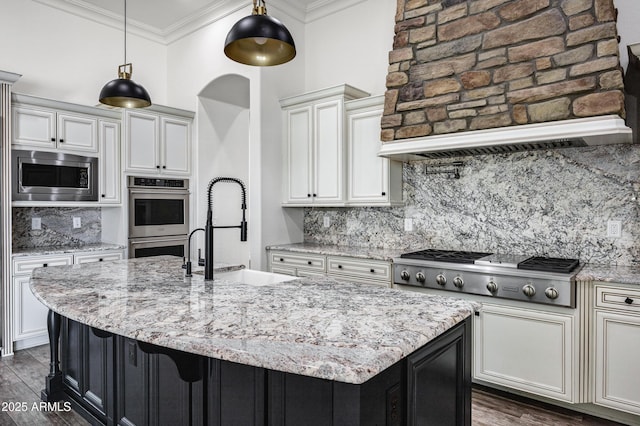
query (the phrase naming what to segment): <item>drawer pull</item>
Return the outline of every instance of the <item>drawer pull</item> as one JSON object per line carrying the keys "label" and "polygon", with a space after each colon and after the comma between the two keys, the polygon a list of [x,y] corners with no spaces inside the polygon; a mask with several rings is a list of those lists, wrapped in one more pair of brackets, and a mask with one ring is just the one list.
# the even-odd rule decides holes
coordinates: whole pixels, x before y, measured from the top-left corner
{"label": "drawer pull", "polygon": [[625,299],[625,303],[631,305],[634,301],[634,300],[628,297]]}
{"label": "drawer pull", "polygon": [[371,273],[375,273],[375,269],[371,268],[370,271]]}
{"label": "drawer pull", "polygon": [[342,265],[338,265],[338,268],[341,269],[342,269]]}
{"label": "drawer pull", "polygon": [[278,259],[281,261],[279,262],[284,262],[284,259],[282,258]]}
{"label": "drawer pull", "polygon": [[99,258],[99,262],[102,262],[103,260],[103,258]]}
{"label": "drawer pull", "polygon": [[48,263],[43,263],[43,267],[47,267],[48,265]]}
{"label": "drawer pull", "polygon": [[308,261],[307,263],[308,265],[312,265],[312,261]]}

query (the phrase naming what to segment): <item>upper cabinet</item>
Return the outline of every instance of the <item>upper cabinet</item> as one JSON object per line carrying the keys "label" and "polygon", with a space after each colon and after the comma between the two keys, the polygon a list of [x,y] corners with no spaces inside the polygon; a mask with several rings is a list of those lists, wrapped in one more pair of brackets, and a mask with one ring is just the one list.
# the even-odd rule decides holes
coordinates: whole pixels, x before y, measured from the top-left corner
{"label": "upper cabinet", "polygon": [[280,100],[283,110],[284,144],[282,206],[323,206],[392,205],[402,202],[402,164],[377,157],[380,142],[380,121],[383,97],[370,97],[367,93],[347,85],[334,87]]}
{"label": "upper cabinet", "polygon": [[59,150],[90,153],[98,153],[97,131],[97,118],[89,115],[28,105],[16,105],[13,109],[13,144],[18,145],[22,148],[30,148],[50,150]]}
{"label": "upper cabinet", "polygon": [[384,104],[384,95],[350,101],[345,103],[347,122],[347,140],[348,174],[347,195],[349,205],[380,205],[385,206],[402,204],[402,163],[377,156],[381,145],[380,134],[380,121],[382,116]]}
{"label": "upper cabinet", "polygon": [[116,121],[99,120],[99,186],[100,196],[99,201],[104,204],[119,204],[121,201],[121,185],[120,138],[120,122]]}
{"label": "upper cabinet", "polygon": [[191,130],[194,113],[165,107],[158,107],[162,111],[155,111],[151,108],[140,111],[127,110],[125,114],[126,142],[126,172],[135,173],[188,176],[191,172]]}

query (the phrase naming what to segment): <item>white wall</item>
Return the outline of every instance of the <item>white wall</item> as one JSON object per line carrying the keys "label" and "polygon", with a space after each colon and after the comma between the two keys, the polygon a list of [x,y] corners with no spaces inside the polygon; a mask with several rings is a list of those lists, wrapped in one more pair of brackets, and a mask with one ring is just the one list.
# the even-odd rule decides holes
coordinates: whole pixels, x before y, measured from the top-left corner
{"label": "white wall", "polygon": [[[0,0],[0,37],[2,48],[0,56],[0,69],[23,75],[14,86],[14,92],[88,105],[97,105],[99,92],[108,81],[117,78],[117,67],[122,63],[124,55],[123,31],[79,17],[33,1],[15,0]],[[129,34],[127,41],[127,61],[133,63],[133,80],[144,86],[150,94],[154,103],[167,104],[166,92],[167,74],[166,70],[167,50],[163,45]]]}
{"label": "white wall", "polygon": [[369,0],[307,24],[305,49],[307,53],[305,65],[306,78],[305,83],[306,92],[346,83],[375,95],[384,94],[388,62],[388,53],[392,50],[394,33],[396,5],[396,0]]}
{"label": "white wall", "polygon": [[614,4],[618,11],[618,19],[617,26],[620,39],[620,44],[619,48],[621,65],[624,70],[626,70],[628,63],[628,58],[626,46],[638,43],[640,43],[640,31],[638,28],[638,22],[640,22],[640,1],[636,0],[614,0]]}

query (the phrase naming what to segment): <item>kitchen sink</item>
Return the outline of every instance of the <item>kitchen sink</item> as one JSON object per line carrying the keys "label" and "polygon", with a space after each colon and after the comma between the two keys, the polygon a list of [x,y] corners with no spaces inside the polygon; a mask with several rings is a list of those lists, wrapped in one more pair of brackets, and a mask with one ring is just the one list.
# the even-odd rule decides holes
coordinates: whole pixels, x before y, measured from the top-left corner
{"label": "kitchen sink", "polygon": [[242,269],[234,271],[214,273],[214,279],[227,280],[255,286],[269,285],[292,280],[298,279],[298,277],[281,274],[248,269]]}

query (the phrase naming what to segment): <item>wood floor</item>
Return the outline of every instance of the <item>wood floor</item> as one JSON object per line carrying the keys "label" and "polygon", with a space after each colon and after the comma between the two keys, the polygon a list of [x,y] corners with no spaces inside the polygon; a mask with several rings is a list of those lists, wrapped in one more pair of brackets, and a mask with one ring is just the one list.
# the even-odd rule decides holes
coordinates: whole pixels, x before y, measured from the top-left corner
{"label": "wood floor", "polygon": [[[87,425],[89,424],[74,412],[56,411],[50,412],[33,409],[39,402],[39,397],[48,369],[49,354],[47,345],[20,351],[12,357],[0,358],[0,426],[29,425],[37,426],[54,425]],[[572,426],[611,426],[615,423],[568,411],[559,412],[506,398],[482,390],[474,389],[472,410],[473,426],[511,426],[515,425]],[[27,411],[9,410],[9,403],[26,403]]]}

